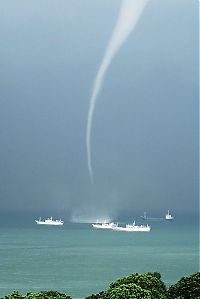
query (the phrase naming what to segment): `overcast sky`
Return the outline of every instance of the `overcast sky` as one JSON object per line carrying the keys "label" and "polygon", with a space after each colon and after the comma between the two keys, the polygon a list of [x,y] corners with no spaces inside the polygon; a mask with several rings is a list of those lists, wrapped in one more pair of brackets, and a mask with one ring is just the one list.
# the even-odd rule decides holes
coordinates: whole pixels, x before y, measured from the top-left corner
{"label": "overcast sky", "polygon": [[96,105],[91,140],[94,177],[94,186],[91,185],[88,172],[85,140],[88,108],[94,79],[117,19],[120,6],[120,0],[0,0],[0,61],[0,193],[1,213],[13,212],[28,213],[41,216],[51,214],[69,218],[73,220],[107,216],[116,219],[124,215],[138,215],[144,211],[154,214],[163,214],[170,208],[175,214],[188,213],[195,213],[198,207],[198,0],[150,0],[135,29],[114,59],[109,69]]}

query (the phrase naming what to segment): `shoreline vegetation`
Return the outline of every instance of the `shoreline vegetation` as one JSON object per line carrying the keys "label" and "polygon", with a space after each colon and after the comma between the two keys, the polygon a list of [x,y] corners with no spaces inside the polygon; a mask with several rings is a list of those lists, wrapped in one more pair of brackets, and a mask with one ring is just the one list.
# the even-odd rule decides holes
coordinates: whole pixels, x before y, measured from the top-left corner
{"label": "shoreline vegetation", "polygon": [[[143,274],[135,273],[117,280],[111,283],[108,289],[97,294],[92,294],[84,299],[200,299],[200,272],[197,272],[189,276],[183,277],[176,283],[167,288],[164,283],[161,279],[160,273],[156,272],[153,273],[149,272]],[[36,293],[29,292],[25,295],[21,295],[17,290],[12,293],[0,298],[1,299],[68,299],[73,299],[71,296],[57,291],[43,291]]]}

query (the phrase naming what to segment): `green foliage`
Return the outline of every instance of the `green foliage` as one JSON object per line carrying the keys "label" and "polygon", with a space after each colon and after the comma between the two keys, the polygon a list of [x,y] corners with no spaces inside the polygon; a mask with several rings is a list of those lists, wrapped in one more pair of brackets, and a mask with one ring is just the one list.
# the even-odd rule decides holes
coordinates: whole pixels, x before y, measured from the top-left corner
{"label": "green foliage", "polygon": [[160,274],[156,272],[152,273],[148,272],[149,273],[142,274],[134,273],[128,276],[111,283],[110,288],[115,288],[120,285],[123,284],[127,284],[132,283],[137,285],[141,287],[142,289],[149,290],[151,293],[152,298],[163,298],[163,295],[166,295],[166,288],[164,283],[162,282]]}
{"label": "green foliage", "polygon": [[[142,274],[134,273],[130,275],[117,280],[111,283],[108,289],[97,294],[93,294],[85,299],[200,299],[200,271],[194,274],[186,277],[182,277],[177,283],[173,285],[167,290],[164,283],[162,282],[160,274],[156,272],[152,273],[148,272],[149,273]],[[71,297],[65,294],[54,291],[42,291],[38,293],[28,293],[24,295],[19,294],[18,291],[15,291],[11,294],[7,295],[3,298],[0,299],[71,299]]]}
{"label": "green foliage", "polygon": [[170,298],[177,299],[200,299],[200,272],[198,272],[194,274],[186,277],[182,277],[177,283],[169,287],[168,292],[167,291],[168,297],[166,298],[172,299]]}
{"label": "green foliage", "polygon": [[164,284],[161,279],[161,275],[156,272],[154,273],[148,273],[142,274],[134,273],[128,276],[118,280],[112,283],[107,291],[94,295],[88,297],[85,299],[135,299],[139,298],[150,299],[154,298],[159,299],[163,299],[167,298],[166,295],[166,288]]}
{"label": "green foliage", "polygon": [[122,284],[115,288],[110,288],[106,293],[104,298],[109,299],[121,299],[125,298],[134,299],[141,299],[139,298],[147,299],[151,299],[151,296],[150,291],[143,289],[139,286],[135,284],[129,283],[131,284]]}
{"label": "green foliage", "polygon": [[7,295],[3,298],[0,299],[71,299],[71,297],[65,294],[60,293],[56,291],[42,291],[38,293],[31,293],[31,292],[26,294],[25,296],[21,295],[16,291],[15,291],[11,294]]}
{"label": "green foliage", "polygon": [[[11,294],[6,295],[4,298],[5,299],[23,299],[24,297],[17,292],[19,291],[13,291],[13,293]],[[2,297],[1,299],[3,299]]]}

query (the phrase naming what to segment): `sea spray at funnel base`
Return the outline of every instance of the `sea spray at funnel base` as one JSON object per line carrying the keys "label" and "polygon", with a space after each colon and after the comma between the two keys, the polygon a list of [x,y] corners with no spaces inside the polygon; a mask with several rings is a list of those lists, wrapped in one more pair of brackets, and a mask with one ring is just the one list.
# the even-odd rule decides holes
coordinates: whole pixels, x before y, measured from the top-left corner
{"label": "sea spray at funnel base", "polygon": [[117,52],[126,40],[129,35],[134,28],[148,0],[123,0],[121,6],[119,16],[115,27],[109,43],[106,50],[101,64],[99,68],[95,79],[91,97],[90,102],[88,114],[86,136],[86,142],[87,154],[88,168],[91,181],[92,185],[94,181],[92,165],[91,158],[91,133],[93,118],[94,111],[97,98],[103,82],[106,72],[112,60]]}

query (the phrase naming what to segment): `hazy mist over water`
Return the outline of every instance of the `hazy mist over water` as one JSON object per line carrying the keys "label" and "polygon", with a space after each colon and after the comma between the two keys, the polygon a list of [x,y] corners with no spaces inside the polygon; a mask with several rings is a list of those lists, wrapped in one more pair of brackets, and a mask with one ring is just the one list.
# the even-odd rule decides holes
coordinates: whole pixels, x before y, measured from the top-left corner
{"label": "hazy mist over water", "polygon": [[85,221],[103,218],[117,219],[139,215],[145,211],[152,215],[161,216],[170,208],[176,215],[187,214],[194,215],[198,213],[198,4],[196,0],[150,0],[136,27],[116,56],[109,69],[95,109],[92,132],[93,166],[95,184],[91,186],[88,173],[85,140],[88,107],[92,84],[117,19],[121,2],[117,0],[74,0],[48,1],[2,0],[0,4],[0,34],[2,43],[0,49],[1,64],[0,73],[0,190],[1,214],[11,214],[42,216],[60,216],[73,221]]}

